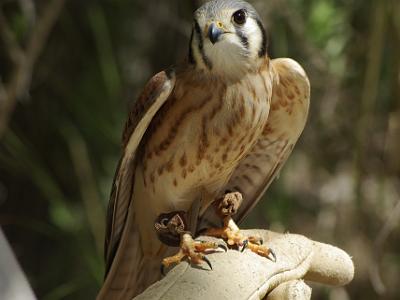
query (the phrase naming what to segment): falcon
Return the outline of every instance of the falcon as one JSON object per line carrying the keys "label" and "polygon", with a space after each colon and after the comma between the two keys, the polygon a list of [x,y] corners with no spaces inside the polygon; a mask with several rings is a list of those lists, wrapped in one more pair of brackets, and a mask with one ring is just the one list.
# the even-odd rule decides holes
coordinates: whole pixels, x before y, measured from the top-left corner
{"label": "falcon", "polygon": [[[185,258],[195,265],[209,261],[203,252],[220,247],[216,243],[194,241],[193,237],[205,228],[208,235],[224,237],[230,246],[246,246],[253,251],[266,257],[274,258],[273,252],[256,237],[244,237],[236,225],[250,212],[279,173],[305,126],[309,108],[310,86],[305,72],[298,63],[288,58],[270,59],[267,53],[267,37],[265,28],[256,10],[247,2],[236,0],[214,0],[206,3],[194,13],[194,21],[187,59],[175,68],[156,74],[147,84],[130,112],[123,134],[123,152],[115,175],[109,205],[105,249],[106,271],[105,281],[97,299],[131,299],[160,278],[160,264],[166,267]],[[166,257],[175,251],[179,246],[177,255]]]}

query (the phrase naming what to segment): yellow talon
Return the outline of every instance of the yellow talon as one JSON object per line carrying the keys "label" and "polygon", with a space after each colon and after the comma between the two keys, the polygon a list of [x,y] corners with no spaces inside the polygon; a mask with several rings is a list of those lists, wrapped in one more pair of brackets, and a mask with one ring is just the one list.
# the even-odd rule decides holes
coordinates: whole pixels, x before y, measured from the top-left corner
{"label": "yellow talon", "polygon": [[188,258],[191,263],[199,264],[205,261],[212,271],[212,265],[208,259],[203,253],[208,251],[217,249],[224,246],[214,242],[195,241],[189,233],[184,233],[181,237],[181,241],[180,248],[179,252],[173,256],[162,259],[161,272],[164,276],[164,270],[173,264],[177,264],[181,262],[184,258]]}

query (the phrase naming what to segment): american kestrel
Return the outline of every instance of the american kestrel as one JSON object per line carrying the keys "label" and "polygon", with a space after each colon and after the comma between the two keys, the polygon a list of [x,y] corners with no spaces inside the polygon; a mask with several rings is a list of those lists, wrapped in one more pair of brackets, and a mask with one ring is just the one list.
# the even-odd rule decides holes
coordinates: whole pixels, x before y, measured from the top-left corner
{"label": "american kestrel", "polygon": [[[291,59],[270,59],[267,54],[267,37],[262,21],[254,8],[246,2],[237,0],[213,0],[205,4],[194,13],[194,22],[187,61],[176,68],[156,74],[148,83],[130,113],[123,135],[123,153],[116,172],[109,204],[105,249],[106,278],[97,299],[130,299],[160,278],[160,262],[166,266],[186,257],[193,263],[208,262],[202,250],[219,247],[212,243],[194,242],[192,238],[198,231],[205,228],[208,234],[226,238],[229,245],[246,245],[253,251],[266,256],[272,254],[268,248],[257,243],[257,237],[243,237],[235,222],[240,222],[257,203],[278,173],[290,154],[305,125],[309,107],[310,87],[306,74],[300,65]],[[166,258],[170,246],[180,246],[178,254],[173,257]],[[220,229],[213,228],[222,224],[221,219],[225,225]]]}

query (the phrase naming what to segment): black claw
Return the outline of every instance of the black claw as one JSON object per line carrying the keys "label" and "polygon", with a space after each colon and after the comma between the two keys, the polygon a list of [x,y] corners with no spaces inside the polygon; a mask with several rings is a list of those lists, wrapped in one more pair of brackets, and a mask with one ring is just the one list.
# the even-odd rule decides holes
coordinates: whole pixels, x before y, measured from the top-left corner
{"label": "black claw", "polygon": [[243,242],[243,246],[241,252],[245,252],[244,251],[247,247],[249,242],[250,241],[246,240]]}
{"label": "black claw", "polygon": [[205,256],[201,259],[204,261],[205,261],[210,268],[212,271],[213,269],[211,263],[207,257]]}
{"label": "black claw", "polygon": [[260,245],[263,245],[264,242],[262,238],[261,237],[259,241]]}
{"label": "black claw", "polygon": [[163,275],[161,276],[165,276],[165,267],[162,263],[160,266],[160,273]]}
{"label": "black claw", "polygon": [[228,251],[228,247],[227,249],[226,245],[222,244],[218,244],[218,248],[222,248],[226,253]]}
{"label": "black claw", "polygon": [[271,249],[269,249],[270,254],[272,257],[272,259],[269,255],[268,258],[269,259],[274,262],[276,263],[277,259],[275,252]]}

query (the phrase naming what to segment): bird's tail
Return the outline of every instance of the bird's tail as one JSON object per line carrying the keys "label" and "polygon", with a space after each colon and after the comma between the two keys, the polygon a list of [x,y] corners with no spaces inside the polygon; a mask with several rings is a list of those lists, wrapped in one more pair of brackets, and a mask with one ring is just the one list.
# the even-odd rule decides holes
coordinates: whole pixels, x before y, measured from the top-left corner
{"label": "bird's tail", "polygon": [[134,223],[135,219],[128,216],[126,226],[113,261],[104,281],[103,285],[97,297],[97,300],[132,300],[134,297],[142,292],[149,286],[161,277],[160,270],[160,266],[161,260],[156,257],[144,257],[140,235],[137,228]]}

